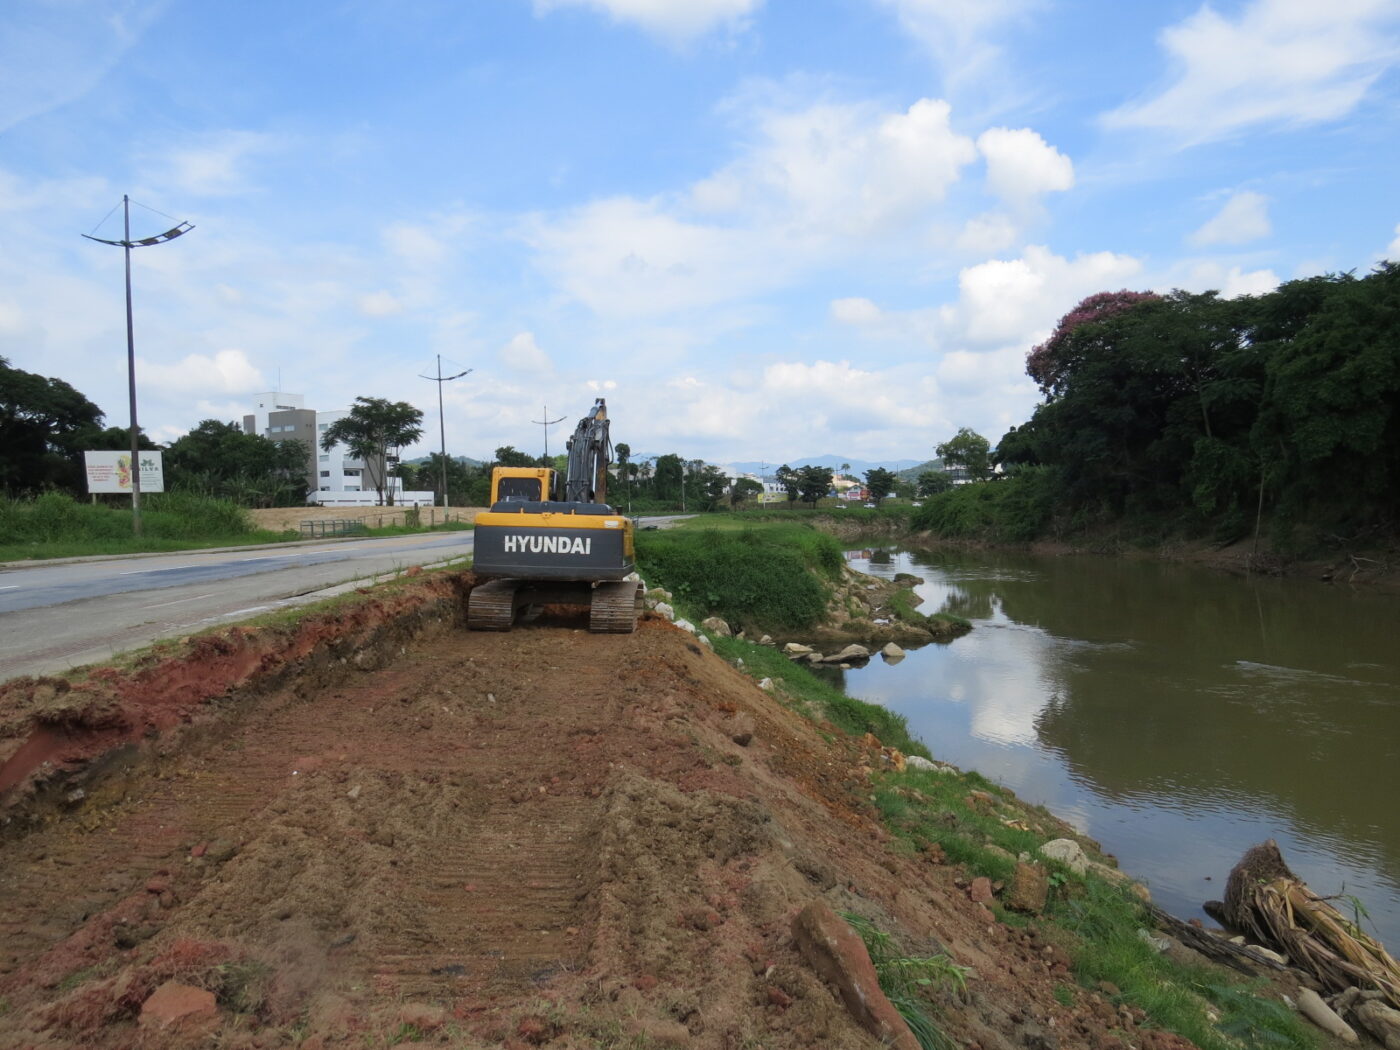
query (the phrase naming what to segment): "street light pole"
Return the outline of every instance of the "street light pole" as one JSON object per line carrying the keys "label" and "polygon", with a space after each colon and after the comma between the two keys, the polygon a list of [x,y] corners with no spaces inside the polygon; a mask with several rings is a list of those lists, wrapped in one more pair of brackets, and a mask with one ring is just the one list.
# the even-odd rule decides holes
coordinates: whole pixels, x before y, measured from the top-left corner
{"label": "street light pole", "polygon": [[544,428],[544,457],[548,460],[548,427],[553,424],[561,421],[566,417],[560,417],[554,420],[548,420],[547,415],[547,405],[544,405],[542,414],[546,417],[539,421],[530,421],[536,424],[543,424]]}
{"label": "street light pole", "polygon": [[193,224],[182,222],[164,233],[132,242],[130,234],[130,197],[124,193],[122,200],[123,212],[123,239],[119,241],[108,240],[84,234],[84,238],[124,248],[125,292],[130,427],[132,518],[134,536],[140,536],[142,531],[140,505],[141,483],[141,468],[139,456],[139,436],[134,356],[134,335],[131,270],[131,251],[132,247],[149,246],[172,240],[193,229]]}
{"label": "street light pole", "polygon": [[474,370],[470,368],[451,376],[443,377],[441,371],[441,357],[439,353],[436,357],[436,376],[419,376],[436,382],[438,392],[440,424],[440,471],[444,511],[448,509],[450,505],[447,482],[447,462],[445,448],[445,423],[442,387],[443,383],[463,377]]}

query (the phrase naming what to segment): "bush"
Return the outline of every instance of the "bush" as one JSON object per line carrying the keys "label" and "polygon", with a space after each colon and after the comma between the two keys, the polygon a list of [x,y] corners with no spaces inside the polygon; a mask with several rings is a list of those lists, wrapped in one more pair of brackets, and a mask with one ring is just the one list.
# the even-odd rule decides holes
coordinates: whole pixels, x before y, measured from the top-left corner
{"label": "bush", "polygon": [[649,583],[667,588],[688,606],[705,615],[718,615],[734,623],[781,629],[800,629],[818,622],[824,611],[828,591],[822,580],[836,580],[845,558],[836,539],[803,526],[773,526],[735,531],[701,530],[670,530],[637,534],[638,561]]}
{"label": "bush", "polygon": [[982,540],[993,542],[1028,542],[1045,534],[1049,527],[1056,497],[1060,489],[1057,470],[1047,467],[1028,467],[1007,478],[958,486],[926,500],[923,507],[914,510],[910,523],[914,529],[930,531],[947,538]]}
{"label": "bush", "polygon": [[[133,538],[130,508],[78,502],[66,493],[51,491],[32,499],[0,500],[0,545],[25,548],[94,545],[100,548],[125,549],[132,545]],[[245,510],[232,502],[188,493],[154,493],[142,500],[142,538],[158,541],[230,540],[250,535],[255,531]],[[73,553],[92,553],[97,551],[73,551]]]}

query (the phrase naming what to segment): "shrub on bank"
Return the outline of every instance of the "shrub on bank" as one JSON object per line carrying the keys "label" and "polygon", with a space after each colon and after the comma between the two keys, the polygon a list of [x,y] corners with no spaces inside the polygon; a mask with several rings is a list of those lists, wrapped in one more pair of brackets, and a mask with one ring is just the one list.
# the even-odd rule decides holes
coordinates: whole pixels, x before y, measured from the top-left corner
{"label": "shrub on bank", "polygon": [[763,528],[729,531],[688,529],[641,532],[637,534],[637,555],[641,572],[651,584],[669,589],[687,607],[704,616],[716,615],[736,624],[758,625],[776,629],[801,629],[815,624],[823,615],[828,594],[826,582],[837,580],[844,560],[840,545],[834,538],[801,525],[776,525]]}
{"label": "shrub on bank", "polygon": [[922,507],[914,509],[910,521],[912,529],[932,532],[942,537],[997,542],[1028,542],[1042,536],[1049,530],[1058,486],[1056,474],[1052,468],[1028,467],[1010,477],[958,486],[927,499]]}

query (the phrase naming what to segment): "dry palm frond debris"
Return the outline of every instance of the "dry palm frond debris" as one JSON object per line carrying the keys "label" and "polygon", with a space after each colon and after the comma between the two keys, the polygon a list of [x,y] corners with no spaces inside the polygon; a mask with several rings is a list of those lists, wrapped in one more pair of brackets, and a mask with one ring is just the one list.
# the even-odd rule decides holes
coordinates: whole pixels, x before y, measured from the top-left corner
{"label": "dry palm frond debris", "polygon": [[1361,930],[1358,919],[1348,918],[1326,899],[1316,894],[1288,868],[1274,839],[1249,849],[1229,874],[1223,912],[1226,921],[1252,940],[1286,953],[1295,967],[1313,975],[1329,990],[1338,991],[1354,986],[1378,988],[1392,1005],[1400,1009],[1400,963],[1390,956],[1380,942]]}

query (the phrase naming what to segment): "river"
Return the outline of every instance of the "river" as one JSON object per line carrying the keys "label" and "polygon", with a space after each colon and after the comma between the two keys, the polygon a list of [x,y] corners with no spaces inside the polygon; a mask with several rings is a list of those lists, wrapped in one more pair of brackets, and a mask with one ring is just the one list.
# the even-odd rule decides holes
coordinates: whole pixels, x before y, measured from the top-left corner
{"label": "river", "polygon": [[[1248,846],[1275,837],[1292,869],[1318,893],[1354,896],[1370,916],[1361,921],[1396,953],[1400,938],[1400,598],[1309,581],[1240,578],[1166,563],[1104,558],[889,551],[847,552],[852,568],[882,577],[906,571],[924,578],[921,612],[953,612],[974,622],[974,631],[949,643],[923,647],[895,664],[878,659],[842,674],[847,693],[900,712],[937,758],[980,773],[1069,821],[1118,857],[1121,867],[1149,885],[1157,902],[1180,917],[1202,916],[1201,902],[1223,897],[1228,872]],[[1350,915],[1354,904],[1344,898],[1335,905]]]}

